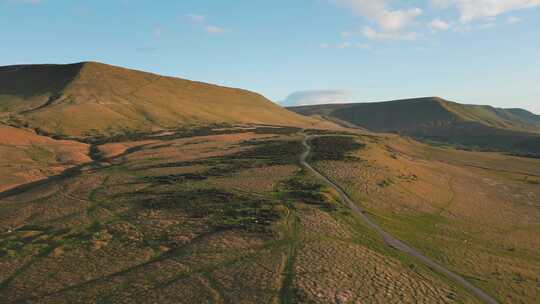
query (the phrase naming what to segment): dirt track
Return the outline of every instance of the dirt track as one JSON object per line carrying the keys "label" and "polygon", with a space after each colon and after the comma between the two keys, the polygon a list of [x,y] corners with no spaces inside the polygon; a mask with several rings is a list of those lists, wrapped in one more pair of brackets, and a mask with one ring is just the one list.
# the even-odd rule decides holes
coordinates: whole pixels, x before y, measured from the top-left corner
{"label": "dirt track", "polygon": [[431,269],[443,275],[460,285],[486,304],[498,304],[499,302],[489,295],[469,282],[459,275],[451,271],[430,259],[415,249],[402,242],[386,232],[366,215],[364,213],[358,205],[354,203],[341,187],[308,164],[307,160],[311,152],[311,147],[308,141],[317,136],[306,136],[303,141],[305,150],[300,157],[300,163],[322,181],[327,184],[338,192],[341,198],[349,207],[365,224],[376,232],[384,241],[388,246],[405,253],[418,260]]}

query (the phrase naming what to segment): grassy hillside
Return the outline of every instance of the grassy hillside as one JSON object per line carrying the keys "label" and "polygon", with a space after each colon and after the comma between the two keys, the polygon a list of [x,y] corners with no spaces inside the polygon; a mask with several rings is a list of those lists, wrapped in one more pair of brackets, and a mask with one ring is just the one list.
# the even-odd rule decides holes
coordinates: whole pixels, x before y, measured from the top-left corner
{"label": "grassy hillside", "polygon": [[298,113],[306,115],[323,115],[348,122],[378,132],[396,132],[418,138],[484,149],[493,149],[519,152],[529,154],[540,154],[539,142],[540,138],[540,117],[521,109],[500,109],[488,106],[465,105],[452,102],[439,98],[433,97],[392,101],[388,102],[329,105],[322,105],[295,107],[290,109]]}
{"label": "grassy hillside", "polygon": [[0,117],[14,125],[36,128],[49,133],[74,136],[97,134],[109,135],[121,132],[126,129],[144,131],[216,123],[253,123],[278,125],[309,126],[314,120],[290,112],[276,105],[260,95],[252,92],[141,72],[97,63],[88,62],[68,65],[37,65],[0,67]]}

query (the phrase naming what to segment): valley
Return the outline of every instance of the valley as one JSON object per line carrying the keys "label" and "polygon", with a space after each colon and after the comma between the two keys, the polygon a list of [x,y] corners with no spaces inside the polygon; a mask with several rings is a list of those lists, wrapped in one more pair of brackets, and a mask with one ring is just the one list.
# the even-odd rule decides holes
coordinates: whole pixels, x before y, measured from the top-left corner
{"label": "valley", "polygon": [[0,304],[540,304],[540,38],[540,0],[443,0],[397,1],[386,0],[232,1],[90,1],[0,0]]}
{"label": "valley", "polygon": [[[422,260],[388,246],[386,239],[360,218],[356,208],[365,208],[367,217],[400,239],[416,247],[429,258],[457,273],[502,302],[513,298],[528,303],[538,297],[534,252],[538,252],[535,219],[539,214],[534,202],[540,193],[530,164],[523,164],[529,171],[526,181],[521,173],[499,172],[495,162],[480,153],[469,155],[466,164],[447,164],[449,173],[431,169],[442,166],[439,159],[450,159],[453,153],[464,153],[352,130],[305,130],[309,134],[326,136],[312,138],[313,166],[337,182],[355,201],[352,207],[336,189],[320,182],[312,172],[303,169],[298,157],[304,152],[302,129],[259,126],[231,126],[227,132],[218,129],[201,136],[185,137],[184,133],[169,132],[152,140],[107,143],[97,146],[104,156],[98,160],[81,165],[75,173],[37,183],[17,192],[3,192],[1,198],[1,265],[5,270],[0,287],[3,302],[51,303],[92,302],[165,302],[188,303],[209,301],[217,303],[247,303],[344,302],[397,303],[411,301],[422,303],[481,303],[479,297]],[[462,194],[460,181],[472,178],[482,187],[497,187],[496,181],[508,183],[527,194],[520,203],[489,202],[504,214],[486,214],[484,209],[476,211]],[[499,221],[495,231],[480,231],[481,218]],[[403,184],[417,193],[403,200]],[[498,241],[493,233],[513,230]],[[470,163],[493,168],[489,171],[472,167]],[[510,213],[522,216],[503,221]],[[344,133],[351,141],[337,140]],[[470,267],[471,257],[476,261],[476,267]],[[392,167],[378,167],[380,161]],[[459,174],[451,180],[445,175]],[[432,201],[423,197],[441,198]]]}
{"label": "valley", "polygon": [[[0,274],[0,303],[431,303],[534,303],[540,301],[540,243],[537,236],[540,232],[540,159],[474,149],[458,149],[448,144],[422,142],[404,135],[374,132],[320,112],[309,117],[289,112],[254,93],[175,79],[164,79],[150,74],[97,64],[0,68],[0,73],[24,73],[0,84],[3,105],[0,129]],[[534,133],[530,130],[506,125],[506,131]],[[24,84],[31,80],[36,83],[26,94]],[[45,82],[43,75],[56,74]]]}

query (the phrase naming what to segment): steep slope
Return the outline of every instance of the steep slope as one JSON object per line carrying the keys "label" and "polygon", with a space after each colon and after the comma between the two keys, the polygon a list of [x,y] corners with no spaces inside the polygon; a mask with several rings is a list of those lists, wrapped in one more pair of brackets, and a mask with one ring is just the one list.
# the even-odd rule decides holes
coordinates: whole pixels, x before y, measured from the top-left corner
{"label": "steep slope", "polygon": [[27,183],[43,179],[60,173],[69,168],[91,161],[88,155],[90,147],[86,144],[78,142],[65,140],[55,140],[48,137],[38,135],[28,130],[19,129],[8,126],[0,125],[0,173],[0,192]]}
{"label": "steep slope", "polygon": [[2,116],[13,124],[26,126],[55,134],[77,136],[95,134],[114,134],[126,129],[146,131],[167,128],[209,124],[214,123],[253,123],[279,125],[309,126],[314,120],[290,112],[276,105],[259,94],[247,91],[169,77],[91,62],[66,65],[37,65],[0,67],[0,110]]}
{"label": "steep slope", "polygon": [[419,138],[486,149],[495,149],[530,154],[540,154],[540,121],[536,115],[521,109],[501,109],[488,106],[466,105],[456,103],[435,97],[400,100],[387,102],[306,106],[290,108],[290,110],[306,115],[324,115],[348,122],[378,132],[395,132]]}

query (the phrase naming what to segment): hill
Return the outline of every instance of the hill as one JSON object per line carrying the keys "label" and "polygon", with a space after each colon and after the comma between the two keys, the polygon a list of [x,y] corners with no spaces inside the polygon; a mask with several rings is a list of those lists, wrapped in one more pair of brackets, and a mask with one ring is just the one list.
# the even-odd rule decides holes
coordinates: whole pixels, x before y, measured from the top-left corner
{"label": "hill", "polygon": [[55,140],[48,137],[38,135],[28,130],[19,129],[0,124],[0,173],[0,192],[26,183],[40,180],[60,173],[69,168],[91,161],[88,155],[89,150],[89,146],[83,143],[65,140]]}
{"label": "hill", "polygon": [[306,115],[321,115],[344,121],[377,132],[394,132],[421,139],[447,143],[483,149],[492,149],[539,155],[540,151],[540,116],[521,109],[502,109],[489,106],[469,105],[460,104],[435,97],[372,103],[338,104],[293,107],[289,109],[295,112]]}
{"label": "hill", "polygon": [[12,125],[33,128],[48,133],[67,136],[106,135],[120,133],[126,130],[149,131],[172,128],[220,123],[247,123],[294,126],[309,126],[314,120],[290,112],[276,105],[259,94],[247,91],[147,73],[93,62],[84,62],[70,65],[25,65],[0,67],[0,119]]}

